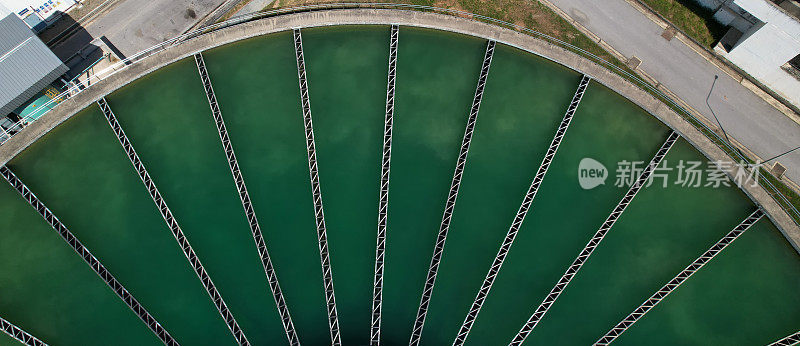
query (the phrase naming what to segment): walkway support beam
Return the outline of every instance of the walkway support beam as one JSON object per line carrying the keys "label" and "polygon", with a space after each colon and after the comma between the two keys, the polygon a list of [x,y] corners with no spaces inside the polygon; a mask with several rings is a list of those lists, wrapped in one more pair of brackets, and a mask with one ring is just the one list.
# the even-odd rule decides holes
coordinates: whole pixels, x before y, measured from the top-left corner
{"label": "walkway support beam", "polygon": [[229,329],[239,345],[251,345],[224,301],[221,295],[188,241],[178,223],[135,150],[104,97],[96,102],[97,103],[126,153],[156,206],[179,245],[187,259],[209,295]]}
{"label": "walkway support beam", "polygon": [[800,341],[800,331],[798,331],[785,337],[770,344],[770,346],[788,346],[797,345]]}
{"label": "walkway support beam", "polygon": [[464,344],[481,308],[486,299],[519,230],[529,210],[541,184],[547,172],[576,111],[587,88],[592,79],[584,74],[550,145],[537,171],[517,213],[484,280],[472,305],[458,333],[453,345],[459,346]]}
{"label": "walkway support beam", "polygon": [[397,53],[399,34],[399,25],[392,25],[390,35],[386,105],[383,148],[381,166],[381,175],[379,196],[378,225],[373,292],[370,340],[371,345],[376,346],[380,344],[382,297],[384,266],[388,202],[390,169],[395,93],[395,88]]}
{"label": "walkway support beam", "polygon": [[306,140],[308,160],[314,207],[316,224],[325,292],[329,326],[332,344],[336,346],[341,345],[341,339],[332,276],[324,215],[322,198],[319,180],[311,112],[302,42],[302,37],[300,29],[294,28],[293,34],[297,65]]}
{"label": "walkway support beam", "polygon": [[479,76],[475,94],[461,146],[455,170],[444,211],[443,216],[426,279],[409,344],[413,346],[419,345],[424,324],[433,290],[450,224],[469,150],[484,90],[496,44],[494,40],[488,40],[485,54]]}
{"label": "walkway support beam", "polygon": [[654,170],[663,159],[680,136],[676,132],[672,131],[666,140],[658,150],[648,165],[642,172],[610,214],[570,266],[565,273],[551,290],[542,303],[537,307],[535,311],[511,342],[510,345],[517,346],[521,345],[581,268],[634,198],[649,178]]}
{"label": "walkway support beam", "polygon": [[700,269],[764,216],[764,212],[759,208],[751,214],[732,230],[714,244],[699,257],[644,302],[597,341],[594,345],[607,345],[612,342],[629,328],[679,286]]}
{"label": "walkway support beam", "polygon": [[7,334],[11,337],[23,344],[29,346],[47,346],[47,344],[42,341],[34,336],[25,331],[8,321],[0,317],[0,330]]}
{"label": "walkway support beam", "polygon": [[254,240],[274,299],[288,340],[291,345],[299,345],[300,343],[281,289],[278,280],[274,267],[271,261],[263,235],[240,169],[213,89],[202,54],[197,52],[194,57],[205,91],[227,160]]}
{"label": "walkway support beam", "polygon": [[[115,293],[156,335],[166,346],[178,345],[178,343],[169,333],[138,301],[72,233],[38,197],[6,166],[0,166],[0,174],[36,211],[62,238],[95,272]],[[27,338],[30,334],[25,333],[20,335]]]}

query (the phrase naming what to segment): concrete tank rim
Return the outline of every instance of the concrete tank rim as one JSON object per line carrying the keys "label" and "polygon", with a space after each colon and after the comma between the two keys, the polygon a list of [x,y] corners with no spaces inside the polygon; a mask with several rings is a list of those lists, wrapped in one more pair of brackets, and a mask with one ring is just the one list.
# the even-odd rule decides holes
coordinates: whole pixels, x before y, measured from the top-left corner
{"label": "concrete tank rim", "polygon": [[[596,63],[575,53],[536,37],[514,30],[459,16],[405,9],[373,8],[340,8],[336,9],[319,9],[306,12],[282,14],[232,25],[194,37],[145,58],[106,78],[60,104],[36,121],[24,128],[0,147],[0,165],[5,165],[29,146],[44,136],[51,130],[101,98],[150,73],[199,52],[255,37],[302,28],[344,25],[396,25],[431,29],[461,34],[497,42],[535,55],[590,77],[597,82],[632,102],[673,130],[677,132],[695,148],[712,161],[733,162],[724,151],[664,103],[619,75]],[[796,251],[800,254],[800,228],[762,186],[747,186],[741,189],[756,205],[762,208]],[[732,178],[735,173],[735,168],[725,172]]]}

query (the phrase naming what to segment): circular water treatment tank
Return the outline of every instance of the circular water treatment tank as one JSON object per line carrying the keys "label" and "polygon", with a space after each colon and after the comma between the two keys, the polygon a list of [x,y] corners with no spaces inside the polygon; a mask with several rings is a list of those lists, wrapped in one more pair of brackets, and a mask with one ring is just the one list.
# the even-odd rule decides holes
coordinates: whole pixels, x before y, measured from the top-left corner
{"label": "circular water treatment tank", "polygon": [[0,186],[0,313],[5,331],[22,331],[51,344],[235,344],[331,344],[401,343],[498,345],[525,339],[528,344],[584,344],[615,339],[619,343],[768,343],[795,332],[800,318],[800,257],[762,211],[712,161],[647,111],[586,75],[500,41],[434,29],[384,24],[290,28],[242,40],[219,37],[197,47],[203,37],[170,49],[188,49],[162,67],[99,97],[17,155],[1,172],[11,183]]}

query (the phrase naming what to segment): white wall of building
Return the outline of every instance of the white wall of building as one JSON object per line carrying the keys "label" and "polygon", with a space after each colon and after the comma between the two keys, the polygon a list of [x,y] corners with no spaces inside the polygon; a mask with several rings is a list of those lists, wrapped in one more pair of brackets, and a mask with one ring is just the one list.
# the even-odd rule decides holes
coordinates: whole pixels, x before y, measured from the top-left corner
{"label": "white wall of building", "polygon": [[0,0],[0,4],[9,9],[23,19],[28,16],[33,15],[48,23],[52,22],[60,17],[60,15],[66,12],[78,3],[78,0]]}
{"label": "white wall of building", "polygon": [[729,52],[722,53],[727,59],[784,97],[790,102],[800,107],[800,81],[781,68],[785,64],[791,59],[800,54],[800,22],[767,0],[734,0],[733,3],[759,20],[759,23],[749,28]]}

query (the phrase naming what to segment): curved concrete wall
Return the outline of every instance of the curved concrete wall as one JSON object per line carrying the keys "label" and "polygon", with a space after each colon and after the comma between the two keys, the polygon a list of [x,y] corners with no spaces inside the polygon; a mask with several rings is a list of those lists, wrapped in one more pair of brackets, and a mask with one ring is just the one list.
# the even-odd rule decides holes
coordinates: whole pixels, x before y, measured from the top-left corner
{"label": "curved concrete wall", "polygon": [[[704,135],[662,102],[618,75],[595,63],[567,50],[526,34],[465,18],[427,12],[387,9],[338,9],[316,11],[283,15],[261,19],[224,28],[191,39],[146,58],[88,88],[81,93],[63,102],[54,109],[16,135],[0,147],[0,166],[5,164],[29,145],[58,125],[102,97],[138,78],[171,63],[205,50],[248,38],[297,28],[338,25],[370,24],[412,26],[442,30],[489,39],[527,51],[590,76],[596,81],[624,96],[656,117],[680,134],[712,161],[732,162],[730,158]],[[796,250],[800,253],[800,228],[762,187],[745,186],[743,190],[752,200],[763,208]],[[734,168],[725,173],[732,177],[737,173]]]}

